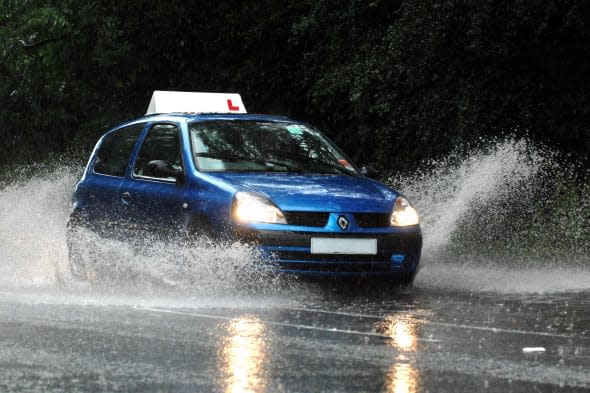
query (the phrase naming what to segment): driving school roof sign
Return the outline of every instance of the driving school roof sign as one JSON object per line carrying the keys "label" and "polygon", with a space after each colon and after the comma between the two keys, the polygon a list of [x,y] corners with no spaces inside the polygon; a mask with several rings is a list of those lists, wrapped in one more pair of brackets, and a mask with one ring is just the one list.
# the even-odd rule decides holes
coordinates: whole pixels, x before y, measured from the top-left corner
{"label": "driving school roof sign", "polygon": [[245,107],[239,94],[231,93],[214,93],[192,92],[168,91],[154,91],[151,98],[146,114],[183,112],[198,113],[247,113]]}

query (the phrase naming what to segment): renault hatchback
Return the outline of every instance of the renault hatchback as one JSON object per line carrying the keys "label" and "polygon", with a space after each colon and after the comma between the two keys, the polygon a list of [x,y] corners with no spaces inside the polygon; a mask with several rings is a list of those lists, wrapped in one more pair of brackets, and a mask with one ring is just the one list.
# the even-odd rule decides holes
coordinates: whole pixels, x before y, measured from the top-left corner
{"label": "renault hatchback", "polygon": [[[365,169],[360,169],[333,143],[313,126],[284,117],[247,114],[239,95],[200,93],[155,92],[146,116],[120,125],[105,133],[97,143],[74,193],[68,234],[81,225],[103,236],[115,234],[124,238],[149,233],[170,234],[181,239],[204,235],[220,240],[228,239],[246,242],[260,249],[260,268],[301,275],[324,277],[394,278],[404,283],[411,283],[419,267],[422,238],[417,213],[405,197],[395,190],[368,177]],[[71,234],[68,239],[71,268],[74,277],[85,278],[100,262],[100,258],[90,261],[81,257],[82,244]]]}

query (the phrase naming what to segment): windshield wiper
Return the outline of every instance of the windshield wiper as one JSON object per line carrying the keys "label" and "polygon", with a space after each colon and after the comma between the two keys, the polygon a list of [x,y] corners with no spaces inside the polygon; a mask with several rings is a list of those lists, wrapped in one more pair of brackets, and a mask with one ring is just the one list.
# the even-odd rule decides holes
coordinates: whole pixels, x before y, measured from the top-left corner
{"label": "windshield wiper", "polygon": [[344,174],[348,175],[353,176],[353,175],[350,171],[343,167],[339,165],[328,162],[310,157],[306,157],[308,159],[319,165],[325,166],[336,170]]}
{"label": "windshield wiper", "polygon": [[296,159],[303,163],[307,160],[311,161],[316,164],[322,166],[337,170],[339,172],[351,176],[355,174],[348,170],[344,167],[333,163],[324,161],[320,159],[315,158],[298,154],[283,150],[277,150],[273,152],[288,156],[288,157]]}
{"label": "windshield wiper", "polygon": [[245,161],[263,164],[270,164],[284,167],[285,168],[290,171],[299,172],[303,172],[303,169],[298,166],[282,161],[271,159],[263,158],[259,158],[243,155],[227,152],[203,152],[199,153],[195,153],[195,156],[208,158],[221,159],[231,161]]}

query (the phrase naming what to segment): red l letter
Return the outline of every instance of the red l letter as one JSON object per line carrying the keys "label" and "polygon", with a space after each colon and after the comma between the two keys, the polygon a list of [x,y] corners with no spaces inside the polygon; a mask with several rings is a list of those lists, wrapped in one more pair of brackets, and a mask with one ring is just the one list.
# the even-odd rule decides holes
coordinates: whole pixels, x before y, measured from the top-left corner
{"label": "red l letter", "polygon": [[234,106],[231,99],[227,99],[228,110],[229,109],[231,111],[238,111],[240,110],[239,106]]}

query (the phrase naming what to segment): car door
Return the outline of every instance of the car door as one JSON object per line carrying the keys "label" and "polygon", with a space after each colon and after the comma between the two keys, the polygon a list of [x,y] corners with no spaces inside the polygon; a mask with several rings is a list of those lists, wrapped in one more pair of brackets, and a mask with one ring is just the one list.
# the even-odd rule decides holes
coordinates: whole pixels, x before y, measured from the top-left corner
{"label": "car door", "polygon": [[[186,207],[187,188],[183,180],[185,168],[180,146],[181,138],[179,125],[172,123],[156,123],[150,125],[132,165],[131,175],[124,180],[119,190],[125,210],[126,223],[130,231],[142,235],[151,235],[165,236],[178,234],[182,228]],[[166,170],[162,170],[158,165],[164,165]]]}
{"label": "car door", "polygon": [[84,177],[77,186],[74,196],[74,205],[80,210],[75,214],[81,214],[93,230],[104,235],[115,234],[119,229],[120,220],[123,215],[119,194],[119,189],[127,173],[130,157],[140,135],[146,123],[139,123],[120,128],[106,134],[99,143],[88,167]]}

